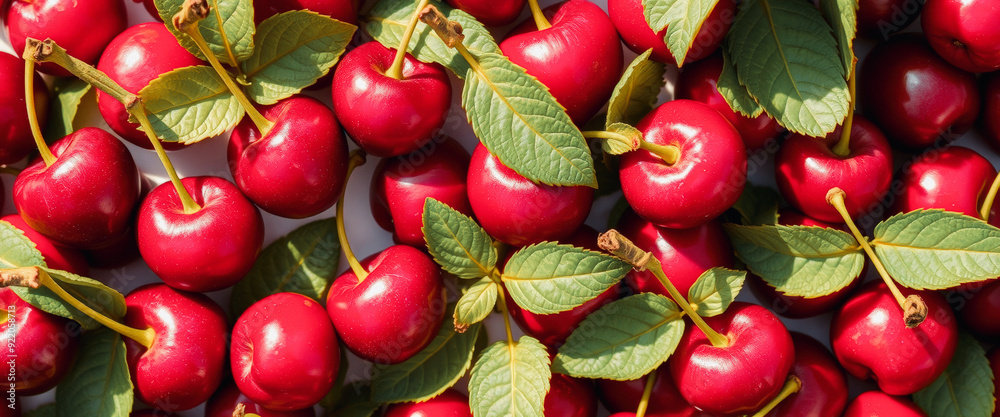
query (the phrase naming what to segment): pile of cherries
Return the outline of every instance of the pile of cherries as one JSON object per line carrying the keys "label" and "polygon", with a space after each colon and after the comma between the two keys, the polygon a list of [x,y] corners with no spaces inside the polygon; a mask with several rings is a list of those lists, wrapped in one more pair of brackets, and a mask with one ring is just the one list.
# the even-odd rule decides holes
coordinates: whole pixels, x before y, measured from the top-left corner
{"label": "pile of cherries", "polygon": [[[231,132],[226,157],[232,179],[205,175],[180,181],[192,201],[186,204],[175,183],[150,184],[131,156],[154,147],[120,102],[99,91],[96,105],[111,131],[85,126],[39,151],[26,110],[25,63],[20,57],[0,52],[0,164],[13,178],[13,195],[0,195],[17,212],[3,217],[36,245],[50,267],[86,276],[142,260],[161,281],[129,291],[124,326],[156,333],[152,339],[126,338],[135,396],[142,403],[132,415],[168,415],[204,405],[206,416],[230,416],[238,403],[260,416],[316,416],[315,405],[335,387],[344,347],[356,358],[382,365],[402,363],[429,345],[446,318],[447,276],[427,253],[421,227],[425,198],[434,198],[473,218],[508,250],[550,240],[597,250],[597,232],[583,222],[603,225],[608,219],[590,213],[595,201],[618,190],[537,185],[505,166],[474,138],[458,141],[445,135],[457,81],[441,65],[424,63],[407,54],[401,65],[394,65],[395,51],[361,34],[333,71],[310,91],[258,109],[273,125],[264,135],[248,117]],[[614,227],[663,263],[674,285],[685,295],[704,270],[737,264],[721,218],[734,205],[755,172],[771,172],[787,207],[780,209],[780,224],[843,228],[841,215],[826,202],[827,190],[840,186],[850,198],[846,207],[854,218],[878,219],[921,208],[940,208],[976,217],[998,170],[976,150],[949,144],[974,127],[995,152],[1000,146],[1000,6],[990,0],[860,0],[858,49],[874,45],[857,72],[859,114],[853,118],[848,149],[837,149],[841,130],[819,139],[788,133],[765,113],[752,119],[733,111],[715,87],[724,63],[718,50],[738,9],[735,0],[719,0],[699,32],[674,84],[673,100],[662,103],[636,124],[646,142],[678,150],[674,162],[642,149],[613,159],[626,209]],[[975,283],[944,292],[917,291],[933,312],[916,330],[903,326],[896,301],[882,282],[864,283],[865,273],[850,286],[827,296],[809,299],[784,295],[757,276],[747,280],[759,304],[738,302],[708,323],[731,341],[729,346],[715,349],[693,325],[647,391],[646,379],[631,381],[587,380],[554,373],[544,415],[597,416],[600,403],[616,416],[634,416],[641,402],[648,416],[720,416],[753,413],[776,396],[789,374],[801,380],[801,390],[782,401],[768,416],[927,416],[908,396],[926,387],[943,373],[956,349],[960,326],[988,345],[1000,341],[1000,282]],[[540,80],[579,127],[600,115],[625,67],[623,47],[677,67],[660,34],[649,29],[639,0],[608,0],[607,11],[587,0],[562,0],[541,12],[552,27],[540,29],[525,0],[448,0],[492,29],[504,54]],[[357,158],[348,154],[354,147],[380,159],[370,182],[370,213],[397,243],[357,263],[333,280],[323,303],[295,293],[278,293],[262,299],[231,321],[222,307],[204,293],[229,289],[249,273],[264,244],[265,214],[296,220],[317,217],[338,203]],[[3,0],[1,20],[14,51],[24,51],[27,38],[51,39],[134,94],[162,73],[204,62],[182,47],[161,21],[128,26],[124,0]],[[13,333],[0,321],[0,341],[16,337],[18,396],[49,392],[68,374],[78,353],[81,331],[74,322],[34,308],[5,287],[0,297],[18,323]],[[522,332],[540,339],[554,354],[585,316],[630,293],[668,291],[649,271],[632,271],[620,284],[574,310],[542,316],[513,305],[510,314]],[[256,22],[285,11],[306,8],[354,25],[367,8],[363,0],[254,0]],[[472,416],[465,394],[451,388],[430,401],[386,406],[385,416]],[[806,334],[789,331],[777,316],[794,319],[824,316],[808,323],[830,323],[828,346]],[[36,72],[33,99],[40,126],[46,127],[52,92]],[[48,62],[37,67],[50,83],[71,74]],[[920,16],[923,32],[896,34]],[[994,371],[1000,377],[1000,349],[990,353]],[[144,2],[153,19],[160,20],[152,0]],[[0,416],[22,414],[3,406]],[[185,145],[162,143],[168,151]]]}

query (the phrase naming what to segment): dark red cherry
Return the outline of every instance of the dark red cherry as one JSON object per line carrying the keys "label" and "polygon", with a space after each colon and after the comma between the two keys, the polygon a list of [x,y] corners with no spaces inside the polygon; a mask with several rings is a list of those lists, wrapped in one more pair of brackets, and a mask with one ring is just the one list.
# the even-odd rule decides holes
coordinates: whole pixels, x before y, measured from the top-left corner
{"label": "dark red cherry", "polygon": [[880,391],[870,391],[861,394],[851,402],[845,411],[842,417],[929,417],[917,404],[907,398],[903,397],[892,396]]}
{"label": "dark red cherry", "polygon": [[550,388],[545,398],[543,408],[545,417],[596,417],[598,409],[596,392],[592,380],[574,378],[563,374],[553,373],[550,382]]}
{"label": "dark red cherry", "polygon": [[[658,61],[670,64],[676,64],[676,60],[664,41],[667,29],[654,33],[645,19],[642,0],[608,0],[608,8],[610,17],[621,36],[626,46],[634,52],[640,54],[651,48],[653,49],[652,58]],[[685,64],[699,60],[713,53],[721,44],[729,30],[737,11],[736,2],[732,0],[720,0],[706,19],[694,40],[692,47],[688,52],[685,58]]]}
{"label": "dark red cherry", "polygon": [[[25,158],[36,149],[35,143],[30,128],[25,97],[24,61],[17,57],[8,53],[0,53],[0,164],[9,164],[17,162]],[[43,79],[36,73],[34,77],[33,86],[35,105],[35,111],[38,118],[39,125],[44,127],[47,120],[49,105],[49,94]]]}
{"label": "dark red cherry", "polygon": [[[16,391],[12,395],[16,394],[15,403],[20,402],[20,396],[28,396],[40,394],[53,388],[65,377],[74,365],[79,347],[81,330],[76,322],[45,312],[21,300],[11,288],[0,288],[0,299],[5,307],[0,312],[0,340],[5,352],[5,392],[8,388]],[[3,408],[7,409],[10,402],[4,401]]]}
{"label": "dark red cherry", "polygon": [[453,7],[461,9],[474,17],[486,26],[503,26],[512,23],[521,13],[524,8],[526,0],[448,0],[448,4]]}
{"label": "dark red cherry", "polygon": [[817,340],[802,333],[792,332],[791,335],[795,350],[795,362],[789,374],[797,376],[802,384],[800,390],[783,400],[765,416],[776,417],[839,417],[847,404],[848,390],[846,375],[830,351]]}
{"label": "dark red cherry", "polygon": [[891,35],[904,29],[919,17],[925,1],[899,0],[860,0],[857,12],[857,26],[858,34],[878,41],[884,41]]}
{"label": "dark red cherry", "polygon": [[[8,7],[4,8],[6,15],[5,21],[8,38],[12,47],[19,54],[24,51],[27,37],[42,40],[50,38],[67,51],[68,54],[92,65],[96,64],[103,50],[113,38],[127,28],[126,11],[122,0],[13,0]],[[44,63],[39,66],[39,70],[47,74],[59,76],[70,76],[69,72],[52,63]]]}
{"label": "dark red cherry", "polygon": [[410,403],[402,403],[390,405],[385,412],[384,417],[472,417],[468,396],[454,389],[450,388],[439,395],[424,402]]}

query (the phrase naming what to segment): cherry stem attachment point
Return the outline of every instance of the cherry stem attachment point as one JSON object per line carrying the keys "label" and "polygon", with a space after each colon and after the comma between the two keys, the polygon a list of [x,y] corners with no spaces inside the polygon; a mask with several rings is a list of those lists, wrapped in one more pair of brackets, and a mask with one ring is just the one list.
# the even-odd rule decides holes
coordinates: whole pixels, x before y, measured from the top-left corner
{"label": "cherry stem attachment point", "polygon": [[[498,291],[498,305],[501,311],[504,321],[508,346],[513,346],[514,340],[512,333],[510,322],[510,316],[508,307],[506,301],[506,297],[505,292],[501,287]],[[499,283],[494,285],[500,285]]]}
{"label": "cherry stem attachment point", "polygon": [[386,75],[397,80],[402,80],[404,77],[402,71],[404,61],[411,38],[419,21],[420,12],[429,4],[429,0],[419,0],[413,15],[410,20],[398,47],[392,64],[386,72]]}
{"label": "cherry stem attachment point", "polygon": [[155,331],[151,328],[141,330],[126,326],[96,311],[64,290],[46,271],[36,266],[28,267],[0,270],[0,286],[6,287],[15,286],[37,289],[43,287],[53,292],[61,299],[87,316],[108,328],[141,344],[147,348],[151,347],[155,338]]}
{"label": "cherry stem attachment point", "polygon": [[706,336],[715,348],[724,348],[730,346],[730,342],[727,337],[712,329],[680,293],[665,274],[659,260],[650,253],[641,249],[614,228],[598,236],[598,246],[604,250],[632,265],[637,271],[648,270],[655,276],[667,290],[672,299]]}
{"label": "cherry stem attachment point", "polygon": [[980,218],[985,221],[988,221],[990,213],[998,192],[1000,189],[1000,173],[995,178],[984,200],[979,212]]}
{"label": "cherry stem attachment point", "polygon": [[544,13],[540,7],[537,0],[528,0],[529,7],[537,28],[539,31],[551,28],[552,26],[548,19],[544,15]]}
{"label": "cherry stem attachment point", "polygon": [[828,191],[826,198],[828,203],[836,209],[848,226],[854,236],[868,256],[890,291],[903,311],[903,318],[907,328],[915,328],[925,319],[928,313],[928,308],[920,296],[914,294],[907,297],[903,296],[896,283],[892,280],[884,266],[870,245],[867,238],[860,232],[847,210],[845,200],[845,192],[837,186]]}
{"label": "cherry stem attachment point", "polygon": [[644,417],[647,410],[649,402],[652,392],[654,386],[657,378],[657,371],[655,370],[649,374],[646,379],[643,394],[636,412],[636,417]]}
{"label": "cherry stem attachment point", "polygon": [[764,417],[780,404],[783,401],[793,394],[794,394],[800,391],[802,387],[802,382],[796,375],[789,375],[783,387],[776,397],[769,402],[762,408],[752,415],[755,417]]}
{"label": "cherry stem attachment point", "polygon": [[[34,74],[35,60],[31,57],[26,57],[25,62],[25,78],[24,82],[25,90],[25,100],[30,129],[35,142],[43,161],[47,167],[55,163],[57,159],[51,151],[44,139],[41,131],[35,107],[34,92]],[[25,52],[26,54],[30,46],[26,46]]]}
{"label": "cherry stem attachment point", "polygon": [[463,44],[465,37],[463,33],[463,29],[460,23],[448,20],[434,5],[427,5],[418,14],[419,19],[433,29],[438,37],[444,42],[447,47],[456,49],[469,64],[472,69],[481,77],[486,78],[485,73],[478,61],[468,50]]}
{"label": "cherry stem attachment point", "polygon": [[342,193],[336,207],[336,221],[338,237],[345,255],[352,270],[355,274],[360,284],[369,274],[361,265],[354,254],[347,238],[344,220],[344,213],[345,197],[347,193],[347,185],[353,171],[359,166],[363,165],[366,161],[366,153],[360,149],[352,152],[350,155]]}
{"label": "cherry stem attachment point", "polygon": [[841,157],[846,157],[850,155],[850,139],[853,125],[854,111],[856,103],[856,61],[852,68],[851,73],[848,79],[848,85],[850,100],[848,112],[846,119],[842,127],[841,134],[839,140],[832,150],[833,153]]}
{"label": "cherry stem attachment point", "polygon": [[248,99],[240,87],[236,85],[228,71],[222,65],[218,59],[210,49],[198,28],[200,20],[204,19],[209,14],[209,8],[206,0],[187,0],[182,10],[173,17],[173,25],[177,30],[190,36],[213,68],[217,72],[224,83],[243,108],[262,136],[266,136],[275,124],[264,117]]}
{"label": "cherry stem attachment point", "polygon": [[677,146],[669,145],[663,145],[655,144],[644,140],[640,142],[640,149],[648,151],[659,157],[668,165],[672,165],[676,163],[680,156],[680,150]]}

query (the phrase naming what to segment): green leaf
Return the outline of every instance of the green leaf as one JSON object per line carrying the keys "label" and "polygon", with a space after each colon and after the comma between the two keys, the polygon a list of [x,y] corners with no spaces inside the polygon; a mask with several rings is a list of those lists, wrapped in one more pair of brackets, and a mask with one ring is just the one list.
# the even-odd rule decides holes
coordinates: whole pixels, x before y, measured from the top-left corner
{"label": "green leaf", "polygon": [[[415,10],[417,2],[410,0],[383,0],[378,2],[369,14],[365,29],[374,39],[388,48],[398,48],[402,41],[403,35]],[[418,22],[409,44],[409,52],[417,59],[424,62],[435,62],[443,65],[461,78],[466,76],[470,66],[457,50],[447,47],[437,36],[431,28],[422,22]],[[489,31],[472,16],[461,10],[453,8],[442,2],[431,1],[448,19],[461,24],[465,38],[463,44],[475,57],[487,53],[502,54]]]}
{"label": "green leaf", "polygon": [[665,42],[679,67],[683,65],[685,58],[705,20],[717,4],[718,0],[642,0],[645,18],[655,34],[666,28]]}
{"label": "green leaf", "polygon": [[733,110],[749,118],[755,118],[762,114],[764,110],[754,97],[751,96],[746,87],[740,80],[737,73],[732,59],[724,43],[720,48],[723,59],[723,66],[717,84],[717,89]]}
{"label": "green leaf", "polygon": [[738,258],[746,264],[750,271],[758,275],[779,291],[788,295],[813,298],[831,294],[850,284],[861,273],[865,260],[859,244],[852,235],[840,230],[810,226],[786,226],[782,225],[748,226],[725,224],[724,227],[730,238]]}
{"label": "green leaf", "polygon": [[273,16],[261,23],[255,36],[256,47],[253,54],[240,65],[249,83],[245,89],[249,97],[258,103],[268,105],[298,93],[328,73],[342,56],[357,27],[308,10],[296,10]]}
{"label": "green leaf", "polygon": [[57,417],[57,405],[53,402],[41,405],[30,411],[23,412],[25,417]]}
{"label": "green leaf", "polygon": [[733,207],[740,215],[742,224],[750,226],[765,225],[772,225],[777,224],[778,220],[779,196],[778,192],[769,187],[759,186],[754,185],[748,182],[745,187],[743,192]]}
{"label": "green leaf", "polygon": [[819,0],[819,6],[823,13],[826,20],[831,26],[839,48],[841,60],[845,69],[845,74],[850,74],[854,67],[855,56],[853,50],[853,44],[857,31],[857,12],[859,5],[859,0]]}
{"label": "green leaf", "polygon": [[484,146],[506,166],[532,181],[548,185],[571,186],[578,185],[597,186],[593,162],[587,142],[561,106],[543,84],[503,56],[495,53],[484,53],[478,57],[481,71],[469,70],[462,96],[463,105],[476,136],[480,138]]}
{"label": "green leaf", "polygon": [[[124,297],[121,293],[95,280],[67,272],[39,266],[40,272],[48,273],[51,278],[65,291],[81,302],[96,311],[115,320],[120,320],[126,314],[126,307]],[[47,312],[76,321],[86,330],[101,329],[102,325],[61,299],[58,295],[45,287],[34,289],[23,287],[12,287],[13,291],[24,301]]]}
{"label": "green leaf", "polygon": [[304,295],[325,305],[324,295],[329,283],[336,275],[340,257],[340,244],[334,218],[319,220],[303,225],[267,246],[259,255],[248,275],[235,285],[230,300],[230,310],[233,317],[237,317],[254,303],[270,295],[281,292],[292,292]]}
{"label": "green leaf", "polygon": [[42,266],[46,265],[45,261],[40,251],[37,250],[34,243],[24,235],[23,231],[17,228],[10,223],[5,221],[0,221],[0,269],[8,269],[21,267],[41,265]]}
{"label": "green leaf", "polygon": [[469,383],[470,404],[474,417],[542,417],[544,399],[550,387],[551,372],[549,368],[549,356],[544,345],[529,336],[522,336],[518,342],[510,343],[503,341],[495,342],[483,351],[473,369]]}
{"label": "green leaf", "polygon": [[343,417],[371,417],[382,405],[371,400],[372,394],[372,389],[367,381],[354,381],[343,386],[340,397],[336,404],[332,408],[333,412],[328,414],[332,416]]}
{"label": "green leaf", "polygon": [[948,367],[938,378],[927,387],[913,394],[914,401],[930,416],[939,417],[989,417],[993,415],[995,402],[993,373],[985,351],[979,342],[968,333],[960,332],[957,349]]}
{"label": "green leaf", "polygon": [[74,77],[60,78],[55,79],[48,114],[48,120],[45,126],[43,137],[50,141],[54,141],[62,138],[77,130],[73,125],[81,102],[91,89],[91,84]]}
{"label": "green leaf", "polygon": [[613,91],[608,107],[606,126],[619,122],[634,125],[654,108],[659,93],[665,84],[664,75],[666,70],[663,64],[649,59],[652,51],[651,49],[636,57],[626,69]]}
{"label": "green leaf", "polygon": [[618,282],[631,270],[632,266],[613,256],[569,245],[564,245],[553,242],[544,242],[526,247],[514,253],[506,265],[502,275],[502,279],[513,300],[521,307],[536,314],[553,314],[572,309],[596,297]]}
{"label": "green leaf", "polygon": [[726,41],[736,67],[739,80],[768,114],[789,130],[811,136],[822,136],[834,130],[847,116],[849,97],[844,69],[839,58],[836,42],[828,25],[819,11],[811,3],[798,0],[748,0],[743,3],[727,36]]}
{"label": "green leaf", "polygon": [[577,377],[622,380],[638,379],[652,371],[669,358],[679,344],[685,325],[679,307],[664,296],[652,293],[641,293],[610,303],[588,316],[570,336],[560,350],[553,363],[553,371]]}
{"label": "green leaf", "polygon": [[[223,64],[234,66],[246,59],[251,55],[254,49],[254,33],[255,29],[252,0],[208,0],[209,8],[209,16],[198,23],[199,31],[212,52]],[[173,16],[183,9],[184,0],[153,0],[162,20],[178,40],[181,45],[194,55],[202,59],[206,59],[191,37],[176,30],[171,23]]]}
{"label": "green leaf", "polygon": [[399,364],[376,368],[372,384],[373,402],[380,403],[419,402],[435,397],[454,385],[471,367],[475,345],[481,325],[475,324],[463,333],[459,333],[449,326],[442,326],[430,345],[413,357]]}
{"label": "green leaf", "polygon": [[435,260],[444,270],[461,278],[470,279],[477,279],[491,274],[497,261],[497,252],[492,239],[474,220],[445,204],[431,198],[426,198],[422,218],[422,230],[429,252]]}
{"label": "green leaf", "polygon": [[940,210],[918,210],[894,216],[878,224],[875,229],[872,245],[877,255],[884,264],[889,275],[902,285],[915,289],[946,289],[962,284],[994,278],[1000,275],[1000,230],[978,219],[957,213]]}
{"label": "green leaf", "polygon": [[604,138],[601,142],[603,152],[610,155],[619,155],[639,149],[643,138],[642,132],[630,125],[623,123],[611,123],[606,127],[607,133],[611,134],[613,138]]}
{"label": "green leaf", "polygon": [[719,267],[714,267],[704,272],[691,287],[687,297],[689,302],[699,315],[703,317],[711,317],[723,314],[741,291],[746,277],[746,272]]}
{"label": "green leaf", "polygon": [[121,336],[110,329],[101,328],[84,334],[77,359],[71,371],[59,385],[56,391],[56,402],[59,416],[97,416],[101,417],[128,416],[133,404],[133,388],[126,359],[126,348]]}
{"label": "green leaf", "polygon": [[155,134],[164,141],[190,144],[221,134],[235,126],[244,115],[244,111],[234,96],[228,89],[221,78],[210,66],[192,66],[178,69],[161,75],[140,91]]}
{"label": "green leaf", "polygon": [[499,284],[495,283],[490,277],[485,277],[468,288],[458,302],[454,314],[454,328],[464,332],[470,325],[481,322],[492,312],[498,298]]}

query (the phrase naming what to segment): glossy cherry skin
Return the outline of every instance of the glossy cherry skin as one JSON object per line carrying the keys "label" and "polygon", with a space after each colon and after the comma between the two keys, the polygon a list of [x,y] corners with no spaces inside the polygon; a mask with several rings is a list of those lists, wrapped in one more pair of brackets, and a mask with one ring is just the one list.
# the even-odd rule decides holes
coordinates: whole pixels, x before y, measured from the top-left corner
{"label": "glossy cherry skin", "polygon": [[267,297],[255,303],[241,315],[233,329],[230,357],[231,367],[239,390],[248,398],[259,405],[272,410],[285,411],[297,410],[312,406],[324,397],[334,385],[340,365],[340,348],[333,325],[320,304],[305,296],[294,293],[279,293]]}
{"label": "glossy cherry skin", "polygon": [[[0,299],[5,307],[0,312],[0,341],[3,345],[8,361],[13,359],[15,363],[5,366],[6,385],[15,389],[18,397],[34,395],[45,392],[56,386],[67,374],[74,365],[79,347],[81,329],[76,322],[45,312],[21,300],[11,288],[1,288]],[[8,404],[1,405],[6,409]]]}
{"label": "glossy cherry skin", "polygon": [[347,145],[333,112],[322,102],[307,96],[297,95],[261,109],[261,115],[275,123],[267,135],[262,135],[250,119],[246,118],[233,129],[228,148],[229,168],[238,187],[248,198],[265,211],[282,217],[299,219],[316,215],[333,206],[340,197],[347,171]]}
{"label": "glossy cherry skin", "polygon": [[865,285],[841,307],[831,323],[831,344],[839,362],[852,375],[860,379],[875,379],[882,391],[892,395],[907,395],[924,388],[932,382],[942,373],[953,356],[957,343],[957,323],[950,307],[941,294],[929,291],[916,291],[899,287],[904,296],[918,294],[928,306],[929,313],[924,322],[914,329],[907,329],[904,325],[901,308],[882,281],[877,281]]}
{"label": "glossy cherry skin", "polygon": [[152,345],[148,349],[132,339],[124,338],[127,350],[127,357],[135,393],[138,399],[155,408],[166,411],[177,411],[190,409],[206,401],[219,386],[225,369],[226,347],[228,326],[224,312],[221,307],[205,295],[178,291],[161,283],[143,285],[125,296],[127,311],[123,321],[125,325],[138,329],[152,328],[156,334]]}
{"label": "glossy cherry skin", "polygon": [[878,46],[869,54],[859,72],[859,97],[870,118],[881,128],[894,145],[910,150],[919,151],[938,144],[942,145],[962,135],[971,127],[979,112],[980,102],[974,75],[952,66],[935,54],[925,39],[918,34],[901,34]]}
{"label": "glossy cherry skin", "polygon": [[[201,65],[205,63],[178,44],[177,40],[162,23],[150,22],[130,27],[113,39],[104,50],[97,67],[126,90],[132,93],[137,93],[160,75],[182,67]],[[122,103],[99,89],[97,95],[99,111],[113,131],[130,142],[145,149],[154,149],[138,123],[128,122],[129,114]],[[185,147],[178,142],[161,142],[166,150],[175,150]]]}
{"label": "glossy cherry skin", "polygon": [[616,31],[607,14],[596,5],[586,0],[569,0],[547,7],[543,10],[552,27],[538,31],[533,19],[528,19],[513,29],[499,45],[502,52],[514,63],[524,68],[528,74],[534,76],[549,89],[556,101],[562,105],[574,123],[580,125],[588,122],[608,100],[623,70],[623,58],[620,41]]}
{"label": "glossy cherry skin", "polygon": [[986,282],[973,283],[966,286],[961,286],[955,292],[946,296],[953,306],[960,324],[981,340],[992,341],[1000,340],[1000,321],[995,319],[997,313],[1000,309],[1000,280],[993,279]]}
{"label": "glossy cherry skin", "polygon": [[35,247],[40,251],[48,267],[55,269],[64,270],[79,275],[85,276],[89,275],[89,267],[87,261],[82,252],[76,249],[61,245],[51,240],[45,236],[30,228],[18,214],[11,214],[0,218],[0,221],[5,221],[22,231],[25,236],[34,243]]}
{"label": "glossy cherry skin", "polygon": [[433,339],[440,327],[445,313],[445,291],[439,267],[423,252],[407,245],[394,245],[361,262],[362,267],[370,274],[359,284],[357,275],[350,269],[335,279],[328,293],[326,308],[345,347],[360,358],[378,364],[395,364],[405,361],[426,347]]}
{"label": "glossy cherry skin", "polygon": [[859,35],[875,40],[883,41],[893,34],[904,29],[919,17],[925,1],[899,0],[860,0],[857,12],[857,28]]}
{"label": "glossy cherry skin", "polygon": [[165,182],[154,189],[142,204],[137,221],[138,242],[141,255],[152,271],[171,287],[187,291],[204,292],[215,291],[232,286],[247,274],[255,261],[263,243],[264,229],[262,215],[239,191],[232,183],[219,177],[205,176],[184,178],[181,183],[202,209],[194,213],[185,214],[176,190],[171,182]]}
{"label": "glossy cherry skin", "polygon": [[[25,98],[24,61],[17,57],[8,53],[0,53],[0,164],[9,164],[17,162],[23,159],[36,149],[29,123]],[[35,102],[35,110],[40,126],[46,126],[49,104],[49,93],[43,80],[36,72],[33,83],[33,95]]]}
{"label": "glossy cherry skin", "polygon": [[315,417],[315,412],[313,408],[307,407],[299,410],[289,411],[276,411],[270,410],[259,405],[251,400],[239,390],[233,381],[225,381],[206,404],[205,411],[205,417],[231,417],[235,408],[238,404],[244,404],[246,413],[254,413],[261,417]]}
{"label": "glossy cherry skin", "polygon": [[482,145],[478,144],[473,152],[468,172],[467,183],[470,204],[480,224],[492,238],[512,245],[523,246],[548,240],[557,241],[573,233],[586,219],[590,211],[594,189],[584,186],[560,187],[534,183],[505,166]]}
{"label": "glossy cherry skin", "polygon": [[1000,26],[995,25],[1000,18],[1000,5],[991,0],[932,0],[927,2],[921,20],[923,31],[930,44],[939,55],[955,66],[970,72],[988,72],[1000,69]]}
{"label": "glossy cherry skin", "polygon": [[823,138],[816,138],[795,134],[784,142],[775,159],[775,175],[778,188],[791,205],[806,215],[819,220],[834,223],[843,223],[843,219],[836,209],[828,203],[826,197],[829,190],[835,187],[841,188],[846,193],[845,204],[849,215],[854,218],[872,211],[881,204],[881,200],[888,190],[892,179],[892,153],[888,142],[877,126],[861,117],[855,116],[849,145],[850,153],[846,157],[835,154],[832,149],[840,139],[840,128]]}
{"label": "glossy cherry skin", "polygon": [[[618,225],[618,230],[642,249],[649,251],[664,265],[669,265],[665,271],[668,277],[681,294],[686,295],[699,276],[707,270],[714,267],[733,268],[734,258],[730,242],[719,221],[713,220],[691,229],[671,229],[654,225],[629,210],[622,217]],[[654,292],[665,296],[669,296],[665,288],[650,271],[629,271],[623,282],[635,292]]]}
{"label": "glossy cherry skin", "polygon": [[846,375],[830,351],[817,340],[805,334],[793,332],[791,334],[795,350],[795,361],[790,374],[799,378],[802,384],[800,390],[782,401],[776,408],[766,415],[772,417],[839,417],[847,404],[848,390]]}
{"label": "glossy cherry skin", "polygon": [[384,47],[378,42],[372,41],[361,45],[344,55],[334,73],[332,90],[333,108],[337,117],[352,140],[369,154],[381,157],[397,156],[412,152],[429,142],[433,134],[443,126],[451,105],[452,94],[451,85],[442,65],[422,63],[407,53],[402,68],[403,80],[397,80],[386,75],[394,60],[395,50]]}
{"label": "glossy cherry skin", "polygon": [[401,403],[389,405],[383,417],[472,417],[468,396],[450,387],[439,395],[424,402],[412,403]]}
{"label": "glossy cherry skin", "polygon": [[674,100],[659,106],[641,120],[636,127],[643,133],[645,141],[659,145],[679,147],[680,156],[671,166],[658,156],[645,150],[629,152],[621,156],[619,174],[625,199],[638,214],[651,222],[665,227],[683,229],[701,225],[718,216],[737,201],[746,181],[747,169],[746,150],[738,132],[719,112],[702,103],[689,100]]}
{"label": "glossy cherry skin", "polygon": [[990,161],[972,149],[956,146],[952,146],[941,150],[929,152],[916,157],[906,169],[902,170],[899,178],[902,186],[901,191],[890,210],[891,213],[904,213],[919,209],[942,209],[960,213],[975,217],[979,217],[979,205],[984,198],[997,172]]}
{"label": "glossy cherry skin", "polygon": [[422,229],[422,217],[425,199],[432,198],[466,215],[472,215],[466,184],[470,158],[469,153],[456,141],[445,136],[410,154],[381,160],[373,173],[369,194],[371,211],[379,226],[393,233],[394,242],[422,248],[425,244]]}
{"label": "glossy cherry skin", "polygon": [[692,406],[708,412],[725,414],[750,412],[759,409],[780,391],[794,362],[793,342],[783,323],[768,310],[758,305],[734,301],[723,315],[705,318],[709,326],[729,339],[729,347],[714,348],[703,332],[693,325],[688,325],[678,347],[668,361],[673,379],[681,394]]}
{"label": "glossy cherry skin", "polygon": [[545,397],[543,408],[545,416],[554,417],[596,417],[598,406],[597,396],[592,380],[574,378],[563,374],[553,373],[550,382],[550,388]]}
{"label": "glossy cherry skin", "polygon": [[57,160],[48,168],[40,157],[35,160],[18,176],[13,185],[14,203],[25,222],[33,229],[61,243],[80,248],[97,248],[107,245],[124,234],[131,225],[133,209],[138,201],[140,189],[138,169],[128,150],[120,141],[101,129],[87,127],[79,130],[54,143],[50,148]]}
{"label": "glossy cherry skin", "polygon": [[982,113],[979,120],[979,131],[993,149],[1000,149],[1000,72],[992,72],[982,76],[980,80],[981,83]]}
{"label": "glossy cherry skin", "polygon": [[[19,54],[24,51],[27,37],[42,40],[50,38],[67,51],[68,54],[92,65],[96,64],[103,50],[110,41],[127,27],[124,3],[120,0],[91,0],[87,1],[65,0],[14,0],[6,10],[5,20],[8,37],[14,50]],[[69,72],[52,63],[45,63],[38,66],[40,71],[54,76],[70,76]],[[100,22],[90,24],[83,22]]]}
{"label": "glossy cherry skin", "polygon": [[448,4],[453,7],[461,9],[474,17],[480,22],[487,26],[503,26],[512,23],[521,13],[524,8],[526,0],[447,0]]}
{"label": "glossy cherry skin", "polygon": [[764,148],[770,140],[774,139],[784,131],[782,127],[765,113],[751,119],[733,110],[718,91],[717,84],[723,65],[721,54],[715,54],[686,66],[678,77],[675,87],[675,98],[692,100],[704,103],[721,113],[738,131],[749,153]]}
{"label": "glossy cherry skin", "polygon": [[[668,365],[663,364],[655,370],[657,374],[648,402],[647,415],[659,417],[700,417],[709,415],[690,406],[681,395],[674,383],[670,374]],[[634,416],[643,394],[647,378],[644,377],[636,380],[620,381],[601,379],[596,380],[598,392],[601,402],[608,410],[626,415]]]}
{"label": "glossy cherry skin", "polygon": [[[643,11],[642,0],[608,0],[608,9],[610,17],[626,46],[638,55],[649,49],[653,49],[652,59],[669,64],[676,64],[676,60],[664,42],[667,29],[654,33],[645,18]],[[720,46],[732,23],[737,11],[736,2],[732,0],[720,0],[706,19],[702,26],[685,58],[685,64],[697,61],[711,54]]]}
{"label": "glossy cherry skin", "polygon": [[256,24],[259,24],[268,18],[276,14],[296,10],[310,10],[323,15],[331,17],[342,22],[357,25],[357,19],[359,0],[257,0],[253,2],[254,10],[254,19]]}
{"label": "glossy cherry skin", "polygon": [[861,394],[850,403],[842,417],[929,417],[917,404],[907,398],[902,397],[892,396],[880,391],[870,391]]}

